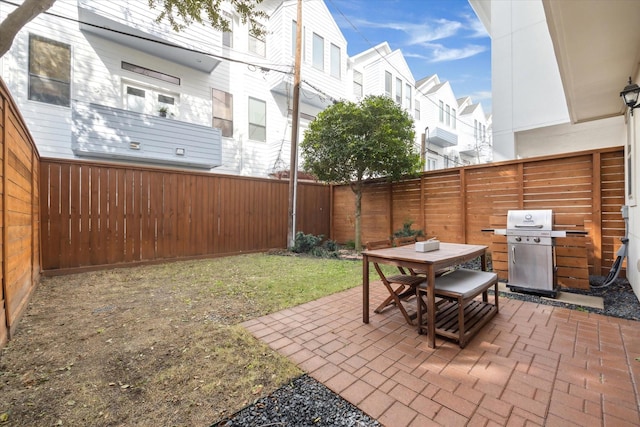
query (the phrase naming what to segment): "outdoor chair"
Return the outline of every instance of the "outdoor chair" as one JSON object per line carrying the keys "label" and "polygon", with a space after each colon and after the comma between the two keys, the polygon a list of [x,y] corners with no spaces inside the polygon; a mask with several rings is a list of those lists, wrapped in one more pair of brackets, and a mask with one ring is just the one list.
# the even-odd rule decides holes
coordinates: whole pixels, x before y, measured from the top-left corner
{"label": "outdoor chair", "polygon": [[[401,267],[398,268],[400,274],[392,275],[385,275],[378,263],[373,263],[374,267],[378,274],[383,284],[389,292],[389,295],[373,312],[380,313],[387,308],[395,305],[401,312],[403,316],[409,325],[414,325],[413,319],[417,314],[410,315],[401,302],[408,301],[416,295],[416,287],[426,280],[424,276],[419,276],[411,273]],[[365,246],[367,250],[383,249],[392,247],[392,242],[388,239],[379,241],[367,242]]]}

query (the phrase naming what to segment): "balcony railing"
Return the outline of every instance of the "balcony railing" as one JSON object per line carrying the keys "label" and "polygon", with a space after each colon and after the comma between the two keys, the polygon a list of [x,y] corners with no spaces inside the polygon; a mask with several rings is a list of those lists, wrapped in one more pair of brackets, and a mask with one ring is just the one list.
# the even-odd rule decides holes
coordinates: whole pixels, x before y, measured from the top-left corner
{"label": "balcony railing", "polygon": [[72,150],[77,156],[149,163],[210,169],[221,164],[221,133],[219,129],[151,115],[90,103],[75,101],[72,106]]}

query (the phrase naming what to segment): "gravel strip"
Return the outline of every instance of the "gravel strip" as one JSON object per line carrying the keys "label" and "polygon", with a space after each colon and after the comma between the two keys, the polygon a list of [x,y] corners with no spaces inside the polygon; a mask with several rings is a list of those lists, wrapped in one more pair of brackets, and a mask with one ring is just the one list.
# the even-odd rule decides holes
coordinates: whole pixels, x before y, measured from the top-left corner
{"label": "gravel strip", "polygon": [[277,390],[270,395],[258,400],[253,404],[234,414],[231,418],[214,424],[215,427],[228,427],[235,426],[250,427],[285,426],[295,427],[318,426],[341,426],[350,427],[381,426],[378,422],[372,419],[357,408],[309,376],[303,375]]}
{"label": "gravel strip", "polygon": [[[215,424],[216,427],[247,426],[257,427],[280,426],[298,427],[309,426],[348,426],[363,427],[382,425],[308,375],[304,375],[238,412],[227,419]],[[594,275],[590,278],[591,290],[562,289],[562,291],[602,297],[604,301],[604,310],[559,302],[531,294],[515,293],[501,293],[500,297],[506,297],[541,304],[550,305],[591,312],[625,319],[640,320],[640,303],[627,280],[618,279],[608,287],[600,287],[606,278]],[[474,268],[479,266],[472,264],[465,267]]]}

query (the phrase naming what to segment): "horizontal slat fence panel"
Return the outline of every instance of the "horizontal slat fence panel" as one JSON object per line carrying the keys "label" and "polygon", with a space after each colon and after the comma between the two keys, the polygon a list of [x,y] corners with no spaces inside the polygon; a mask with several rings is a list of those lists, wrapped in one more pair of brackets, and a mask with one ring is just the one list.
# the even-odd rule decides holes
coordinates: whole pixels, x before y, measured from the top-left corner
{"label": "horizontal slat fence panel", "polygon": [[[43,270],[68,270],[97,266],[125,264],[181,258],[201,257],[259,251],[287,247],[288,181],[246,178],[231,176],[85,162],[43,159],[41,164]],[[330,186],[300,182],[298,186],[296,228],[308,234],[329,236]]]}
{"label": "horizontal slat fence panel", "polygon": [[0,232],[0,279],[2,283],[0,290],[0,347],[4,344],[14,333],[40,278],[39,215],[39,157],[32,139],[3,81],[0,79]]}
{"label": "horizontal slat fence panel", "polygon": [[[588,288],[588,274],[606,275],[614,260],[625,227],[619,210],[624,203],[624,179],[623,148],[617,147],[589,151],[426,172],[420,178],[391,184],[373,180],[365,185],[362,213],[361,241],[385,239],[401,228],[404,220],[410,220],[429,237],[437,236],[442,241],[489,245],[492,254],[493,266],[502,280],[507,278],[506,238],[481,231],[488,228],[506,228],[506,213],[512,209],[552,209],[559,229],[561,225],[574,230],[576,226],[589,232],[586,237],[556,238],[556,248],[559,285],[567,287]],[[333,194],[332,238],[339,242],[354,241],[354,196],[347,186],[334,186]]]}

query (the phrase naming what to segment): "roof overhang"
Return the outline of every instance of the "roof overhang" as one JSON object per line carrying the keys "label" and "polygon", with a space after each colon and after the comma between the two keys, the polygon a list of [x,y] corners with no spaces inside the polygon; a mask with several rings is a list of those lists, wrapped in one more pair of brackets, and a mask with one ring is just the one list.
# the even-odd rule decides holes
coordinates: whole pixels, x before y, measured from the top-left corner
{"label": "roof overhang", "polygon": [[624,114],[625,107],[619,95],[627,83],[630,75],[634,80],[638,75],[640,59],[640,1],[634,0],[603,1],[599,0],[564,1],[550,0],[542,0],[547,22],[560,72],[571,120],[574,124]]}
{"label": "roof overhang", "polygon": [[103,38],[122,45],[127,46],[160,58],[192,68],[210,74],[221,61],[208,55],[167,41],[161,38],[110,19],[84,7],[78,7],[80,26],[80,31],[91,33]]}

